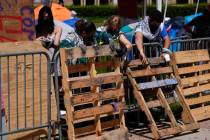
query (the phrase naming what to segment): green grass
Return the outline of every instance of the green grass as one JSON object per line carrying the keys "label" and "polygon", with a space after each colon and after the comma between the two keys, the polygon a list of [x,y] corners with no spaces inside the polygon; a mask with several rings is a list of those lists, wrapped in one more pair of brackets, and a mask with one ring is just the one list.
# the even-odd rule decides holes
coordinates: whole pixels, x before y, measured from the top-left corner
{"label": "green grass", "polygon": [[106,17],[81,17],[79,18],[84,18],[88,20],[94,22],[92,23],[96,23],[94,24],[98,27],[103,25],[105,20],[108,18]]}

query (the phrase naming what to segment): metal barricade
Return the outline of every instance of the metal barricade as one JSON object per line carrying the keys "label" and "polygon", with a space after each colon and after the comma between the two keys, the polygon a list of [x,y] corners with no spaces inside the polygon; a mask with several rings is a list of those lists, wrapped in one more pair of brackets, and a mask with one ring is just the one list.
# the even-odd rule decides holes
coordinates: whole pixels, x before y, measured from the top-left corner
{"label": "metal barricade", "polygon": [[56,121],[60,122],[58,128],[59,126],[59,140],[62,140],[63,136],[62,135],[62,128],[65,124],[64,125],[61,121],[62,115],[64,116],[65,114],[61,113],[61,109],[63,112],[64,110],[62,110],[62,108],[64,109],[64,100],[63,98],[64,92],[62,88],[61,74],[60,63],[60,55],[59,51],[54,55],[54,59],[52,60],[54,76],[54,82],[56,98],[57,110],[58,114],[57,112],[57,118],[58,120]]}
{"label": "metal barricade", "polygon": [[[175,40],[171,40],[170,48],[169,48],[172,52],[181,51],[190,50],[205,49],[209,49],[210,42],[210,38],[205,38],[189,39],[184,37],[182,38],[176,38]],[[148,58],[155,57],[159,57],[161,52],[161,50],[163,46],[163,42],[153,42],[149,43],[144,43],[143,45],[145,53],[145,54]],[[138,52],[137,48],[136,47],[134,43],[133,46],[133,50],[131,51],[132,53],[130,58],[132,59],[137,58]]]}
{"label": "metal barricade", "polygon": [[[0,53],[0,83],[1,87],[0,106],[1,111],[0,114],[0,139],[29,138],[31,135],[35,136],[43,134],[47,135],[48,139],[51,139],[51,91],[50,68],[51,66],[49,57],[47,53],[40,50],[41,51],[30,51],[14,53]],[[4,103],[5,108],[4,110],[3,104]],[[5,119],[5,114],[6,116],[6,122]]]}

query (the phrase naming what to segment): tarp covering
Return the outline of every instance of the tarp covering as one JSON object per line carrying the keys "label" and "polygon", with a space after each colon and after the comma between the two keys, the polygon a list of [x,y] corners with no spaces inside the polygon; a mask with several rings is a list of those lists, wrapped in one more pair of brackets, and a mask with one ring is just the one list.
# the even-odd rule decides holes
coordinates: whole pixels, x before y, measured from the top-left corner
{"label": "tarp covering", "polygon": [[[54,18],[55,19],[61,21],[63,21],[71,18],[71,11],[64,7],[58,4],[54,3],[53,2],[51,8]],[[34,9],[35,17],[35,19],[38,19],[38,16],[40,9],[44,6],[42,5],[39,6]]]}

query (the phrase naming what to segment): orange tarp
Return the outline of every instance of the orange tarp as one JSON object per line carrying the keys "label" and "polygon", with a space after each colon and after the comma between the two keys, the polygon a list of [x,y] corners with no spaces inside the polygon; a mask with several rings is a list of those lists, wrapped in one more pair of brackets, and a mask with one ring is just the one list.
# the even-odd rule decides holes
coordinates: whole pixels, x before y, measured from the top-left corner
{"label": "orange tarp", "polygon": [[[54,17],[54,19],[61,21],[63,21],[69,19],[70,19],[71,15],[71,11],[64,7],[56,3],[52,3],[51,9]],[[44,5],[41,5],[39,6],[34,9],[35,17],[36,21],[38,19],[38,15],[40,10],[43,6]]]}

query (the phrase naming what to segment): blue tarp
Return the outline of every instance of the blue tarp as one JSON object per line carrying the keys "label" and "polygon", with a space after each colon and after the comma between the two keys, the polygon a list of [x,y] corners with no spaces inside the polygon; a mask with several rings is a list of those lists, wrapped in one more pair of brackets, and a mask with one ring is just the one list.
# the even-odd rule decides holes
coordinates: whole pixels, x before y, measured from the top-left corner
{"label": "blue tarp", "polygon": [[196,14],[185,16],[185,25],[195,18],[195,17],[203,15],[201,14],[203,13],[198,13]]}
{"label": "blue tarp", "polygon": [[65,23],[74,28],[75,30],[75,23],[79,20],[81,19],[76,17],[74,18],[72,18],[64,21],[64,23]]}

